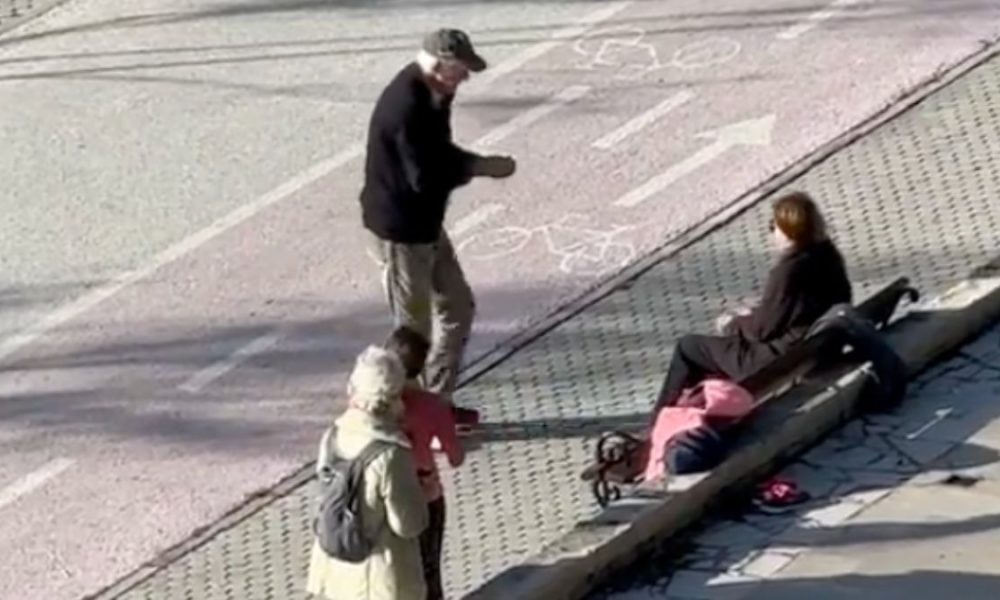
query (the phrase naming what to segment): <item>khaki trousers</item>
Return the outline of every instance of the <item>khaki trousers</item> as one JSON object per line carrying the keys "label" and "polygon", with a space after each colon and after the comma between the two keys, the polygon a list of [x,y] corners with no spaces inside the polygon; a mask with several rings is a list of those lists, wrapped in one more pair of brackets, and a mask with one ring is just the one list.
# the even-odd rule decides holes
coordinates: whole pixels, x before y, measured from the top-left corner
{"label": "khaki trousers", "polygon": [[431,349],[423,376],[424,387],[450,400],[456,384],[458,372],[475,316],[475,301],[448,236],[443,230],[440,237],[434,244],[401,244],[371,236],[372,254],[382,271],[382,283],[395,326],[408,326],[424,335],[431,343]]}

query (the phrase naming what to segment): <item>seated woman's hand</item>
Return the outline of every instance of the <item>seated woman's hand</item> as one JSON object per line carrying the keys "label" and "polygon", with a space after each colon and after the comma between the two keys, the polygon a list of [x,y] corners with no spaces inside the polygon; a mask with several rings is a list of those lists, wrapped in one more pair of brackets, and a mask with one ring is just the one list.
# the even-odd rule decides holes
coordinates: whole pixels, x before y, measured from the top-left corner
{"label": "seated woman's hand", "polygon": [[731,311],[725,312],[716,319],[715,325],[717,332],[721,335],[728,335],[734,333],[734,323],[737,318],[742,317],[746,317],[752,314],[752,308],[740,306]]}
{"label": "seated woman's hand", "polygon": [[727,312],[720,315],[715,322],[715,328],[717,333],[721,335],[725,335],[729,333],[734,320],[735,320],[736,315],[732,313]]}

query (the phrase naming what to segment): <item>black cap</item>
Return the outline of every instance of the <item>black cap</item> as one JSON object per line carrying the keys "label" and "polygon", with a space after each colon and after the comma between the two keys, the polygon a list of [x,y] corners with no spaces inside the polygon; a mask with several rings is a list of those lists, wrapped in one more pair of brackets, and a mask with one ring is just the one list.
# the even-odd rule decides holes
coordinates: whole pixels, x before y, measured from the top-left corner
{"label": "black cap", "polygon": [[455,29],[440,29],[428,35],[424,40],[423,49],[429,53],[439,58],[461,61],[471,72],[480,72],[486,69],[487,65],[486,61],[476,53],[468,35],[462,31]]}

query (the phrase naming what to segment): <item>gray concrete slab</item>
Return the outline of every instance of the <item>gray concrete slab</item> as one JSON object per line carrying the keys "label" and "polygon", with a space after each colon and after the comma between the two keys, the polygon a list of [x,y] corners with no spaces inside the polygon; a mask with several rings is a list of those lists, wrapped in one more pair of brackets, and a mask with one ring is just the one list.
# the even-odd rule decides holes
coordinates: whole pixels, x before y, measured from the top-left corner
{"label": "gray concrete slab", "polygon": [[884,500],[845,524],[832,536],[774,573],[769,573],[770,579],[745,596],[748,600],[813,597],[819,598],[934,599],[946,597],[994,598],[1000,586],[1000,572],[995,557],[1000,548],[1000,483],[987,481],[968,489],[939,485],[931,487],[903,487]]}

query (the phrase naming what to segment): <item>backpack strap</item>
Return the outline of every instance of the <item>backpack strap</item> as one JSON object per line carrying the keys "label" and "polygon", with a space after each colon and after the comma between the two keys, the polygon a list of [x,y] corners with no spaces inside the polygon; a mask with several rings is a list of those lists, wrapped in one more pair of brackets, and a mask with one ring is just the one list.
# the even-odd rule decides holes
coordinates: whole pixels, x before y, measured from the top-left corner
{"label": "backpack strap", "polygon": [[371,461],[378,457],[381,453],[389,448],[393,444],[380,440],[373,440],[365,447],[357,457],[353,459],[354,464],[361,468],[366,468]]}
{"label": "backpack strap", "polygon": [[319,445],[320,451],[315,468],[317,474],[321,480],[325,478],[325,473],[332,467],[336,459],[336,455],[333,449],[332,442],[334,437],[335,427],[331,426],[324,431]]}
{"label": "backpack strap", "polygon": [[331,468],[339,462],[343,461],[342,457],[336,452],[334,442],[336,438],[337,428],[335,425],[331,425],[324,433],[321,439],[320,445],[323,450],[322,457],[324,460],[322,464],[318,464],[317,469],[320,472]]}
{"label": "backpack strap", "polygon": [[355,489],[360,489],[365,470],[371,462],[389,448],[393,444],[379,440],[370,441],[355,458],[351,460],[351,467],[350,476],[355,485]]}
{"label": "backpack strap", "polygon": [[334,446],[337,431],[336,426],[332,426],[325,431],[321,440],[321,445],[324,449],[324,463],[320,467],[319,471],[332,467],[338,460],[350,463],[350,476],[354,482],[359,481],[368,465],[373,460],[392,444],[379,440],[374,440],[364,447],[359,455],[352,459],[346,460],[337,453]]}

